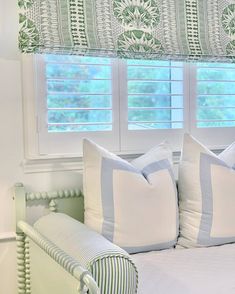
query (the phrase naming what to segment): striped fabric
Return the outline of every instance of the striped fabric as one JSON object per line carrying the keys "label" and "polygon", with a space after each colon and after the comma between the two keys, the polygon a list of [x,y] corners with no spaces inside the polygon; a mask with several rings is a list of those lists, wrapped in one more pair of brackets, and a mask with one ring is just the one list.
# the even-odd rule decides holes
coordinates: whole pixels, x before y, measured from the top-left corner
{"label": "striped fabric", "polygon": [[234,1],[227,0],[147,0],[28,0],[19,0],[20,14],[19,48],[23,52],[32,53],[61,53],[99,56],[144,59],[168,59],[187,60],[234,61],[235,53],[235,42],[234,17],[235,5]]}
{"label": "striped fabric", "polygon": [[90,271],[97,283],[101,291],[101,294],[132,294],[137,293],[138,279],[138,275],[136,267],[128,254],[122,249],[110,242],[101,235],[88,228],[83,224],[70,217],[67,215],[59,213],[52,213],[42,217],[33,225],[39,232],[64,251],[79,262],[83,267]]}
{"label": "striped fabric", "polygon": [[100,289],[102,294],[118,293],[121,294],[125,293],[126,294],[137,293],[137,279],[136,270],[134,264],[130,260],[130,259],[120,255],[107,255],[103,257],[99,256],[95,261],[93,261],[89,269],[97,283]]}

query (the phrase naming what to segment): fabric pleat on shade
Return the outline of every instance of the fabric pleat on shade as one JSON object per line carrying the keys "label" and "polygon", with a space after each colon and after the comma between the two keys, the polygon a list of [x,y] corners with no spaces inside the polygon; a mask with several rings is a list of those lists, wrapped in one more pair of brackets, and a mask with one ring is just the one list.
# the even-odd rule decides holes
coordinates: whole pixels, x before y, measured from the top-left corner
{"label": "fabric pleat on shade", "polygon": [[137,0],[19,0],[20,14],[19,48],[23,53],[48,53],[69,54],[131,58],[154,59],[189,60],[216,61],[233,61],[235,56],[235,4],[228,0],[209,0],[205,1],[199,0]]}

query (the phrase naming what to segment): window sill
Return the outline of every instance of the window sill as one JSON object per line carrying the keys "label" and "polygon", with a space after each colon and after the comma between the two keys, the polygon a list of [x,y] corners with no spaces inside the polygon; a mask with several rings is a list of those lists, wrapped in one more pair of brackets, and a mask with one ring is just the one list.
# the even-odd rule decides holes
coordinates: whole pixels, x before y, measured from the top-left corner
{"label": "window sill", "polygon": [[39,158],[40,159],[27,159],[22,162],[22,167],[25,174],[37,173],[48,172],[69,171],[74,171],[82,172],[83,170],[83,165],[82,158],[80,157],[74,158],[64,157],[62,158],[47,158],[43,159]]}
{"label": "window sill", "polygon": [[[21,165],[25,174],[37,173],[46,172],[73,171],[76,171],[80,173],[84,172],[83,171],[83,164],[82,157],[55,157],[53,158],[43,158],[25,159],[22,163]],[[130,161],[140,156],[142,154],[122,154],[121,157],[126,160]],[[173,162],[176,166],[179,162],[180,156],[180,152],[173,152]]]}

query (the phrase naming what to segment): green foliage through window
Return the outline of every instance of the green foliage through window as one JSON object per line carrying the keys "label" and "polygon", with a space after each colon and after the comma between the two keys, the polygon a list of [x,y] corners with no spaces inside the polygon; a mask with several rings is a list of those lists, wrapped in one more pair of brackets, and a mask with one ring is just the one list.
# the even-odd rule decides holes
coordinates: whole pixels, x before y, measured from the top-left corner
{"label": "green foliage through window", "polygon": [[47,90],[48,132],[72,132],[95,131],[108,131],[112,130],[112,83],[111,64],[109,58],[100,58],[58,55],[45,55]]}
{"label": "green foliage through window", "polygon": [[198,64],[197,71],[197,127],[201,128],[210,127],[228,127],[235,126],[235,64],[209,64]]}
{"label": "green foliage through window", "polygon": [[161,61],[135,61],[129,60],[127,64],[128,101],[128,126],[129,130],[161,129],[166,129],[183,128],[183,64],[179,62]]}

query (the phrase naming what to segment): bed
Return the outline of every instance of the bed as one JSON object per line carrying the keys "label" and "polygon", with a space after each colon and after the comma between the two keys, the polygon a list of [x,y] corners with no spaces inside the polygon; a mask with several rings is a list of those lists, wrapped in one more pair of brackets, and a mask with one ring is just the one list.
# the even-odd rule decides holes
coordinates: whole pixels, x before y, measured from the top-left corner
{"label": "bed", "polygon": [[79,189],[74,189],[45,192],[28,193],[22,183],[14,185],[13,197],[15,202],[16,216],[17,254],[18,276],[18,293],[46,294],[57,293],[57,294],[74,293],[136,293],[138,282],[137,270],[129,255],[124,250],[113,244],[97,233],[89,229],[83,224],[83,196]]}
{"label": "bed", "polygon": [[[18,272],[18,293],[47,294],[55,293],[59,294],[88,293],[133,293],[144,294],[148,293],[167,294],[225,293],[231,294],[235,293],[235,244],[230,244],[206,248],[172,249],[133,254],[130,257],[115,247],[101,240],[87,236],[86,227],[80,223],[83,221],[83,196],[79,189],[64,190],[48,192],[27,192],[22,184],[15,184],[14,189],[14,196],[16,211],[16,221]],[[99,254],[114,253],[115,257],[124,255],[126,260],[133,270],[129,290],[113,290],[114,288],[104,288],[101,284],[101,277],[96,275],[85,266],[84,260],[97,245],[101,243]],[[37,207],[41,207],[41,212],[44,216],[35,216],[33,212],[34,218],[30,217],[30,212]],[[106,279],[111,279],[109,285],[115,280],[108,277],[106,272]],[[83,246],[82,256],[79,247]],[[81,233],[73,234],[76,229]],[[30,225],[29,218],[35,225]],[[135,270],[139,271],[137,277]],[[116,287],[121,288],[120,284]]]}
{"label": "bed", "polygon": [[139,280],[138,293],[175,294],[223,294],[221,293],[231,294],[235,294],[235,248],[234,244],[230,244],[226,245],[206,248],[174,249],[136,254],[133,258],[139,272]]}

